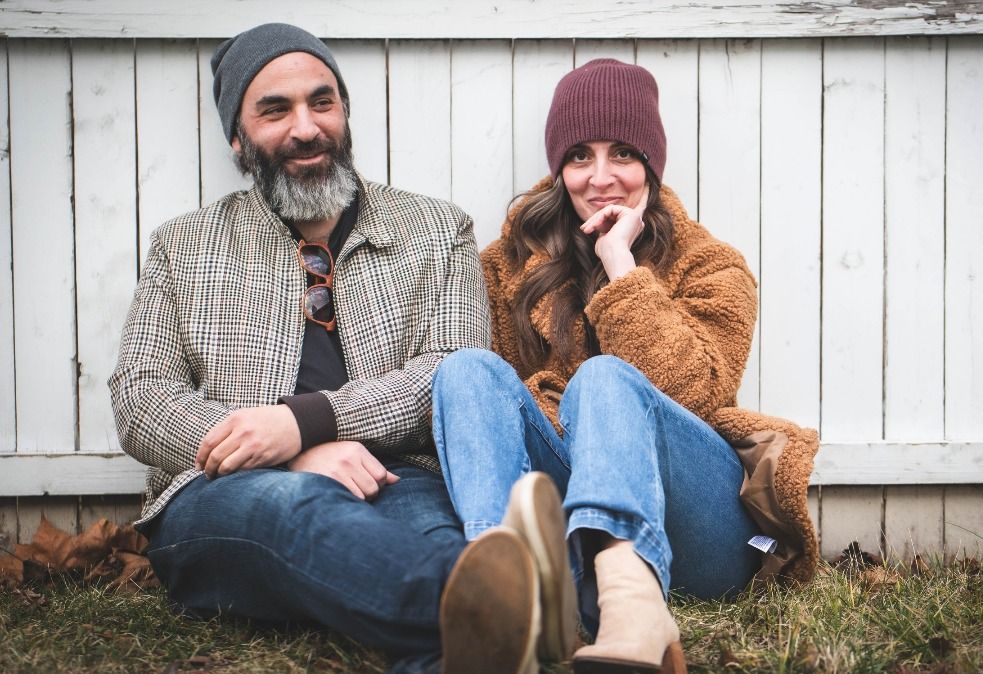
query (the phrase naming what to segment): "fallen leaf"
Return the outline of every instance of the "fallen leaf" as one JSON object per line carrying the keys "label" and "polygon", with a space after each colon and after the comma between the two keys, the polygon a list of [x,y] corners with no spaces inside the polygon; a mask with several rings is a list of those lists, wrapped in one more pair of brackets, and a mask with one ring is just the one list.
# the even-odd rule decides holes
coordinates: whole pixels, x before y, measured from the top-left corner
{"label": "fallen leaf", "polygon": [[879,555],[874,554],[863,551],[858,541],[852,541],[833,562],[834,567],[860,568],[882,565],[883,561]]}
{"label": "fallen leaf", "polygon": [[929,639],[928,644],[934,655],[941,659],[944,658],[952,652],[952,642],[944,636],[938,635]]}
{"label": "fallen leaf", "polygon": [[27,579],[45,579],[54,574],[78,570],[85,572],[85,580],[91,581],[107,577],[115,578],[110,585],[113,589],[123,588],[134,589],[159,586],[148,560],[140,554],[146,549],[148,542],[132,525],[117,526],[103,517],[81,534],[73,536],[57,528],[42,516],[40,524],[30,544],[14,546],[13,555],[0,552],[0,583],[12,586],[20,585]]}
{"label": "fallen leaf", "polygon": [[15,587],[19,585],[23,582],[24,574],[24,566],[23,561],[11,553],[4,551],[0,551],[0,587]]}

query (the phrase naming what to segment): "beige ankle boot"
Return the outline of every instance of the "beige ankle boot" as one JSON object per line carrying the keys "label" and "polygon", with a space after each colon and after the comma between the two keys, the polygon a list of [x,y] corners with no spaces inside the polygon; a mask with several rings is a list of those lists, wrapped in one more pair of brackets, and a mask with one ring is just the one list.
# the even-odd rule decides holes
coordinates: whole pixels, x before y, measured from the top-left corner
{"label": "beige ankle boot", "polygon": [[623,672],[683,674],[687,671],[681,647],[679,630],[668,609],[660,584],[651,569],[634,551],[630,542],[621,541],[595,555],[595,560],[600,612],[600,627],[595,644],[581,648],[574,655],[574,673],[579,674],[594,674]]}

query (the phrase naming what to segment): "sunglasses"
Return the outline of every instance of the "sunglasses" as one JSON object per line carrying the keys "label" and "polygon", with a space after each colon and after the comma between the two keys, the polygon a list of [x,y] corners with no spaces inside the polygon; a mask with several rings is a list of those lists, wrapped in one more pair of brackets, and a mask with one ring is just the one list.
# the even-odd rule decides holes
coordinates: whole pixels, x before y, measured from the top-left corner
{"label": "sunglasses", "polygon": [[322,326],[329,331],[333,331],[336,326],[336,320],[333,299],[333,283],[334,261],[329,249],[323,244],[316,242],[306,242],[301,240],[298,247],[298,255],[301,267],[319,282],[307,288],[302,299],[302,307],[306,318]]}

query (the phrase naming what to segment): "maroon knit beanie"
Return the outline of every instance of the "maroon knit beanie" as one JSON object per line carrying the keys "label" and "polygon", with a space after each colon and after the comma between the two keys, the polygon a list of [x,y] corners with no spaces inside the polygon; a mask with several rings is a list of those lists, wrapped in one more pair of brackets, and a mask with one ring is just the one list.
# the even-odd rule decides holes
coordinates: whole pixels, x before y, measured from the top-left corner
{"label": "maroon knit beanie", "polygon": [[608,140],[626,143],[641,151],[644,159],[661,182],[666,160],[666,138],[658,108],[658,88],[653,76],[645,68],[611,59],[596,59],[566,74],[557,85],[547,119],[545,135],[547,158],[553,177],[560,173],[566,153],[572,146],[589,141]]}

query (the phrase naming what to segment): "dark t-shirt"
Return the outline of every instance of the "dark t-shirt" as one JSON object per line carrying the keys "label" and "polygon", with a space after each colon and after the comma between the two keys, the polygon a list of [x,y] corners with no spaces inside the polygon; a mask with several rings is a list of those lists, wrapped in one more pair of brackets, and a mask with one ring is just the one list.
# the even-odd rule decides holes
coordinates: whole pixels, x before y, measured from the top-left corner
{"label": "dark t-shirt", "polygon": [[[338,328],[331,331],[312,321],[306,320],[302,351],[294,395],[281,397],[280,402],[288,405],[295,415],[300,430],[303,449],[337,438],[337,428],[334,412],[327,398],[318,392],[325,390],[336,390],[349,381]],[[345,242],[354,228],[358,211],[358,195],[342,214],[328,241],[328,248],[336,261]],[[299,242],[302,238],[298,230],[288,223],[292,236]],[[321,280],[308,274],[307,281],[309,287]],[[336,315],[340,309],[335,306]]]}

